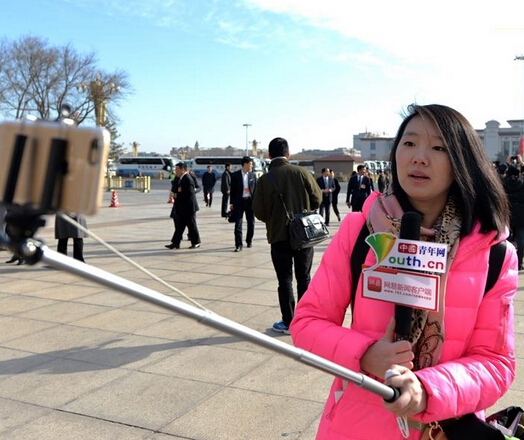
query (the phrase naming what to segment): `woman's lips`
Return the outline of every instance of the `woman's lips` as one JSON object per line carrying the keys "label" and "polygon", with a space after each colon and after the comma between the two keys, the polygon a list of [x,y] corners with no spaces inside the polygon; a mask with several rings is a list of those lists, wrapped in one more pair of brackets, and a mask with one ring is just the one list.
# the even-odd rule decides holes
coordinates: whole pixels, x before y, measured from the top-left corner
{"label": "woman's lips", "polygon": [[411,173],[407,175],[409,177],[416,180],[429,180],[429,178],[427,175],[419,173]]}

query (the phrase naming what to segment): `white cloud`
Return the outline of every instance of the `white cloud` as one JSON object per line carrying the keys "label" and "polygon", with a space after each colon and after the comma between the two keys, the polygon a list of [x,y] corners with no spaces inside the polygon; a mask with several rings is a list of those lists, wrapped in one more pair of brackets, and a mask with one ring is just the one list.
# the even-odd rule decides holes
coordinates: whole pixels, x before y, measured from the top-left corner
{"label": "white cloud", "polygon": [[524,27],[522,21],[524,14],[524,2],[520,0],[503,0],[495,3],[484,0],[473,3],[454,0],[442,0],[437,3],[430,3],[413,0],[394,2],[387,0],[369,0],[365,2],[342,2],[338,0],[253,0],[243,1],[252,8],[288,15],[298,21],[317,27],[333,30],[346,37],[357,39],[387,51],[401,58],[410,59],[427,58],[427,54],[431,53],[435,63],[442,57],[448,58],[450,54],[456,56],[466,51],[482,52],[485,45],[491,46],[495,33],[505,33],[501,29],[521,28],[521,42],[524,35]]}
{"label": "white cloud", "polygon": [[393,2],[389,0],[369,0],[364,3],[334,0],[243,0],[250,8],[291,17],[295,22],[338,33],[341,37],[356,42],[349,51],[335,51],[328,59],[349,63],[360,69],[381,69],[382,81],[396,88],[395,97],[405,104],[415,99],[421,103],[436,102],[457,103],[459,108],[481,125],[496,114],[518,117],[524,113],[524,61],[514,62],[515,55],[524,54],[524,0],[501,0],[495,3],[485,0],[473,2],[446,0],[431,3],[412,0]]}
{"label": "white cloud", "polygon": [[358,53],[348,52],[341,52],[327,58],[334,61],[343,62],[350,62],[355,64],[360,67],[365,66],[385,66],[386,62],[379,57],[369,52]]}

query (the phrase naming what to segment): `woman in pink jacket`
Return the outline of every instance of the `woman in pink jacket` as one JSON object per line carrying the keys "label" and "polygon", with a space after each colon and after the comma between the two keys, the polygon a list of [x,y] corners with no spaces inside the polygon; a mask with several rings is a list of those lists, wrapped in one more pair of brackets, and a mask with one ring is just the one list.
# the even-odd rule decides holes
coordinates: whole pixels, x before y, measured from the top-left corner
{"label": "woman in pink jacket", "polygon": [[[480,416],[505,393],[514,379],[515,369],[512,301],[517,287],[517,260],[514,248],[508,243],[500,274],[493,288],[485,293],[489,254],[492,245],[506,239],[509,212],[504,192],[475,130],[461,114],[451,108],[439,105],[412,105],[397,134],[391,154],[392,187],[384,194],[374,193],[367,199],[362,212],[350,213],[345,219],[326,251],[308,290],[299,303],[290,329],[294,344],[353,370],[359,371],[381,380],[389,368],[401,373],[386,380],[386,384],[397,387],[402,393],[394,403],[384,403],[381,398],[357,386],[335,379],[320,422],[317,439],[336,440],[403,439],[397,425],[397,416],[411,419],[408,439],[420,439],[426,424],[459,417],[470,412]],[[363,297],[361,279],[351,280],[350,260],[355,242],[365,222],[370,233],[389,232],[398,235],[400,219],[406,211],[417,211],[422,217],[421,240],[448,244],[447,271],[440,276],[439,308],[436,312],[414,309],[409,340],[394,341],[394,304]],[[358,283],[352,320],[344,325],[350,303],[352,283]],[[368,252],[365,261],[367,267],[375,264],[374,253]]]}

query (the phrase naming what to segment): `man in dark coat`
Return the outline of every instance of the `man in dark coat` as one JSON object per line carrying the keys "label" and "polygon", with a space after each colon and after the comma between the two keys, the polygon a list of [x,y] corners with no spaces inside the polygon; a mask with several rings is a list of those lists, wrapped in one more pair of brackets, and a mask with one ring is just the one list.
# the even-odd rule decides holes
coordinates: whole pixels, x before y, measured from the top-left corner
{"label": "man in dark coat", "polygon": [[341,188],[340,184],[338,180],[335,176],[335,172],[332,170],[330,171],[332,182],[333,180],[334,189],[332,195],[332,206],[336,216],[339,222],[341,221],[340,213],[338,209],[338,196],[341,190]]}
{"label": "man in dark coat", "polygon": [[206,207],[211,207],[213,198],[214,189],[216,182],[216,176],[213,171],[212,166],[207,166],[207,171],[203,174],[202,178],[202,182],[204,197],[206,203]]}
{"label": "man in dark coat", "polygon": [[510,227],[514,242],[516,242],[517,246],[518,267],[519,271],[523,270],[524,246],[524,181],[522,180],[520,168],[510,164],[503,182],[510,206]]}
{"label": "man in dark coat", "polygon": [[190,250],[191,249],[200,247],[200,238],[198,228],[196,222],[196,213],[199,209],[195,193],[195,184],[194,180],[187,171],[186,163],[180,162],[175,167],[176,177],[173,181],[172,186],[172,190],[175,200],[171,214],[175,224],[175,230],[170,244],[165,246],[169,249],[179,249],[185,228],[187,227],[191,242]]}
{"label": "man in dark coat", "polygon": [[247,225],[246,243],[248,248],[252,247],[252,241],[254,233],[254,215],[252,207],[252,200],[255,192],[256,184],[256,175],[252,172],[253,164],[253,160],[248,156],[242,157],[242,168],[231,175],[231,190],[230,195],[231,201],[230,210],[235,222],[235,228],[234,232],[235,238],[235,252],[242,251],[242,224],[244,213],[246,217]]}
{"label": "man in dark coat", "polygon": [[294,315],[295,303],[293,291],[293,265],[297,286],[297,297],[299,301],[307,289],[311,279],[310,275],[314,253],[313,247],[294,250],[290,248],[288,219],[279,195],[280,191],[290,216],[305,210],[309,212],[318,208],[322,199],[322,194],[319,187],[314,178],[304,167],[289,164],[289,147],[287,141],[282,138],[275,138],[269,144],[269,154],[271,161],[268,172],[260,178],[256,189],[253,207],[256,217],[266,224],[268,242],[271,247],[271,257],[278,281],[278,296],[281,313],[281,320],[273,324],[272,329],[277,332],[289,334],[289,325]]}
{"label": "man in dark coat", "polygon": [[319,213],[320,215],[325,217],[325,222],[326,226],[329,226],[330,218],[330,213],[332,197],[332,194],[335,189],[334,183],[331,177],[329,168],[322,168],[322,175],[317,179],[317,183],[321,190],[322,194],[322,202],[320,206]]}
{"label": "man in dark coat", "polygon": [[348,185],[346,201],[347,206],[351,208],[353,212],[361,211],[364,201],[371,193],[371,179],[365,175],[365,165],[357,165],[357,173],[350,178]]}
{"label": "man in dark coat", "polygon": [[380,193],[384,193],[385,187],[385,179],[382,170],[379,170],[378,173],[378,182],[377,180],[378,186],[378,190]]}
{"label": "man in dark coat", "polygon": [[230,195],[231,185],[231,164],[226,162],[225,166],[225,170],[222,175],[221,180],[222,203],[221,206],[221,216],[225,218],[229,217],[228,210],[228,203]]}

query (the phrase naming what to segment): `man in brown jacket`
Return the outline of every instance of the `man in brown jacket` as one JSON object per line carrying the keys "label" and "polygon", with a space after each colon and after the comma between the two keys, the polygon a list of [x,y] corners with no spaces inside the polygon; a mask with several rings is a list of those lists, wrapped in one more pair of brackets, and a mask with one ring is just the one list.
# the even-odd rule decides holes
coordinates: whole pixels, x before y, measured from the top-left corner
{"label": "man in brown jacket", "polygon": [[282,138],[274,138],[269,145],[269,156],[271,160],[268,173],[264,175],[258,180],[253,203],[253,210],[256,217],[266,224],[268,242],[271,246],[271,255],[278,281],[278,295],[282,316],[282,320],[273,324],[272,329],[278,332],[289,334],[289,325],[293,317],[295,305],[292,283],[293,263],[295,264],[295,274],[297,285],[297,296],[299,301],[307,289],[311,278],[310,274],[314,252],[313,247],[299,250],[292,250],[289,243],[288,220],[278,193],[281,193],[291,218],[294,214],[305,210],[310,211],[318,208],[322,200],[322,194],[313,176],[305,168],[289,164],[289,147],[287,141]]}

